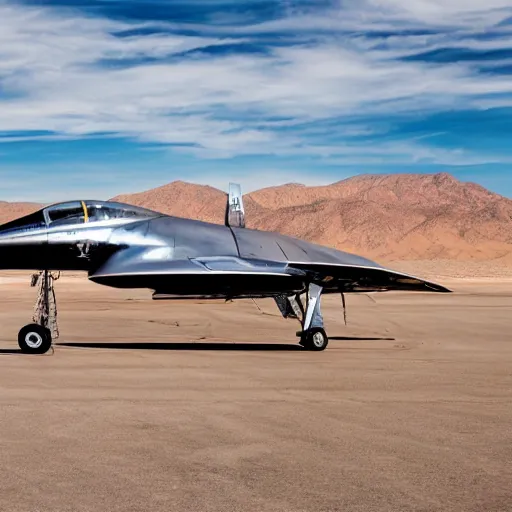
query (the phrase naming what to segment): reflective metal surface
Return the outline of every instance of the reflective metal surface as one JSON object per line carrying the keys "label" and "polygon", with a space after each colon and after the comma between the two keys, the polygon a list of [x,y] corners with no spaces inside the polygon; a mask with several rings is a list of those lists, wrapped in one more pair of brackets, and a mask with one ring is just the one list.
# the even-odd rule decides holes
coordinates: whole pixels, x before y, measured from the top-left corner
{"label": "reflective metal surface", "polygon": [[[226,297],[291,295],[304,292],[309,285],[320,286],[325,293],[399,289],[403,290],[448,291],[439,285],[389,270],[362,257],[277,234],[171,217],[152,211],[117,203],[84,200],[54,205],[16,221],[0,226],[0,268],[17,269],[85,270],[93,281],[110,286],[150,288],[159,295],[208,296],[222,296]],[[243,213],[243,204],[234,201],[234,210]]]}
{"label": "reflective metal surface", "polygon": [[239,184],[230,183],[229,190],[226,223],[228,226],[233,227],[245,228],[245,211],[243,203],[243,197],[241,188]]}

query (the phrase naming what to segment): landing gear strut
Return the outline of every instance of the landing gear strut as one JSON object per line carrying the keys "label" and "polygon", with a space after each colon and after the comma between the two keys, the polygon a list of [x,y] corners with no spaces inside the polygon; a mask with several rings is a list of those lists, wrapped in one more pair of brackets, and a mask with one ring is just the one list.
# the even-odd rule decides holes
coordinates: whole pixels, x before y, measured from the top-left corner
{"label": "landing gear strut", "polygon": [[293,310],[299,308],[301,314],[296,316],[301,319],[302,331],[297,332],[297,336],[300,337],[300,343],[306,350],[315,351],[322,351],[326,349],[328,345],[328,338],[324,328],[323,318],[321,312],[321,307],[320,303],[321,299],[322,287],[311,283],[306,294],[305,307],[299,297],[290,300]]}
{"label": "landing gear strut", "polygon": [[57,313],[55,295],[53,285],[53,281],[59,278],[48,271],[43,271],[32,277],[32,286],[39,285],[38,296],[34,310],[33,323],[26,325],[19,331],[18,338],[18,343],[22,352],[30,354],[43,354],[49,351],[52,346],[52,339],[59,336],[56,318]]}

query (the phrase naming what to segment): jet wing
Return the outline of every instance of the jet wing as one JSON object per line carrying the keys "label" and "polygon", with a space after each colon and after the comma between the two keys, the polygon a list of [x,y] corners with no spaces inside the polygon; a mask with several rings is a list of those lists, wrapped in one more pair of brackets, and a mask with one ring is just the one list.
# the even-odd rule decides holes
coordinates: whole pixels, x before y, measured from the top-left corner
{"label": "jet wing", "polygon": [[[172,252],[167,248],[138,248],[122,249],[113,255],[89,276],[92,281],[109,286],[121,288],[146,288],[154,290],[157,296],[167,295],[203,297],[257,297],[299,293],[304,291],[308,282],[314,282],[324,287],[324,293],[381,291],[396,290],[448,292],[446,288],[431,282],[406,274],[387,269],[369,260],[345,253],[336,258],[337,251],[325,248],[327,256],[316,255],[317,261],[308,260],[306,251],[301,259],[286,261],[282,251],[281,261],[267,259],[245,258],[229,256],[197,257],[177,260],[172,258]],[[291,252],[284,242],[279,246]],[[310,245],[298,240],[302,244]]]}
{"label": "jet wing", "polygon": [[306,272],[309,278],[320,284],[324,287],[324,293],[329,293],[341,291],[348,292],[401,290],[416,291],[449,292],[446,288],[435,283],[413,276],[385,268],[370,260],[360,256],[275,233],[233,228],[233,232],[239,249],[240,257],[249,259],[255,258],[286,262],[289,269],[298,269]]}
{"label": "jet wing", "polygon": [[339,292],[350,293],[378,291],[416,291],[449,293],[450,290],[436,283],[422,279],[418,277],[377,266],[372,266],[352,264],[331,264],[296,262],[290,262],[290,268],[299,269],[314,277],[313,280],[324,287],[324,293],[335,293]]}

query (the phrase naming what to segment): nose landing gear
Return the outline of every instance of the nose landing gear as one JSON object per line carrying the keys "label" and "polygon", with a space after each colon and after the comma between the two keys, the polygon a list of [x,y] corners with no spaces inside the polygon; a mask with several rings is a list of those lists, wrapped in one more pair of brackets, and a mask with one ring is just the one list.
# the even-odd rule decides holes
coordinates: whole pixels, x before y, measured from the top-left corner
{"label": "nose landing gear", "polygon": [[19,331],[18,338],[18,343],[22,352],[30,354],[43,354],[50,350],[52,343],[51,331],[49,329],[38,324],[28,324]]}
{"label": "nose landing gear", "polygon": [[59,274],[55,275],[47,271],[43,271],[38,274],[33,275],[31,286],[39,286],[37,301],[34,309],[33,322],[25,326],[19,331],[18,338],[18,343],[22,352],[29,354],[43,354],[49,351],[52,346],[52,341],[59,336],[57,321],[57,314],[56,301],[53,282],[59,278]]}

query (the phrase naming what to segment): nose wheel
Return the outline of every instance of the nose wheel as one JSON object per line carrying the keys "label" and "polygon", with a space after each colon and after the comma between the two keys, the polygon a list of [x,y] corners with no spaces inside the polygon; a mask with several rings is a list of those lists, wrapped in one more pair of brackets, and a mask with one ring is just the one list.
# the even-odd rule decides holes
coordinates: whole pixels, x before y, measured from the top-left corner
{"label": "nose wheel", "polygon": [[23,353],[32,354],[43,354],[49,351],[52,345],[53,338],[58,338],[59,334],[57,324],[57,311],[54,287],[53,282],[59,278],[61,274],[55,275],[46,270],[33,275],[31,285],[33,287],[38,286],[38,291],[32,323],[22,327],[18,334],[18,344]]}
{"label": "nose wheel", "polygon": [[51,348],[52,342],[52,337],[49,329],[38,324],[29,324],[25,326],[19,331],[18,338],[18,343],[22,352],[29,354],[44,354]]}

